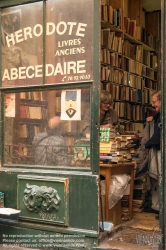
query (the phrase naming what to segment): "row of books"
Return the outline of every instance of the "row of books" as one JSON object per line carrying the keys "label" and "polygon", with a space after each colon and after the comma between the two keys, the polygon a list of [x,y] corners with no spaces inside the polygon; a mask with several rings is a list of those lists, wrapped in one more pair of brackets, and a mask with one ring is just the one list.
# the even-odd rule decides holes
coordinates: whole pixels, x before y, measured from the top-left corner
{"label": "row of books", "polygon": [[111,93],[114,100],[123,101],[125,101],[137,103],[143,103],[143,91],[140,89],[136,89],[128,87],[115,85],[112,85],[113,89],[112,87],[111,91],[112,89]]}
{"label": "row of books", "polygon": [[113,138],[111,138],[109,142],[100,142],[100,160],[104,161],[108,161],[117,163],[120,162],[131,161],[133,160],[132,155],[134,155],[137,153],[137,149],[135,149],[135,144],[133,143],[136,139],[135,134],[131,134],[133,135],[128,135],[116,136]]}
{"label": "row of books", "polygon": [[[110,93],[111,93],[114,100],[121,101],[125,101],[136,102],[144,104],[150,104],[152,101],[152,94],[156,91],[151,89],[145,88],[141,90],[142,89],[136,89],[125,86],[121,86],[114,84],[110,84]],[[108,91],[108,88],[107,89]]]}
{"label": "row of books", "polygon": [[122,54],[123,48],[123,41],[121,36],[117,36],[115,32],[111,32],[110,29],[102,29],[101,32],[101,46],[102,46],[109,49],[110,50],[112,50],[118,52],[120,54]]}
{"label": "row of books", "polygon": [[142,63],[142,62],[143,46],[141,45],[133,44],[127,40],[124,40],[124,55],[131,58],[132,59]]}
{"label": "row of books", "polygon": [[105,66],[101,66],[101,81],[112,82],[112,83],[123,84],[123,71],[119,69],[111,67]]}
{"label": "row of books", "polygon": [[136,20],[132,20],[128,17],[124,17],[124,32],[128,34],[136,39],[137,36],[138,40],[141,40],[141,37],[139,37],[140,35],[140,28],[138,33],[138,28],[136,27],[140,27],[136,25]]}
{"label": "row of books", "polygon": [[101,63],[106,64],[108,64],[113,67],[122,68],[122,58],[123,57],[119,56],[119,54],[115,52],[109,53],[111,52],[107,49],[101,49],[101,54],[100,52],[101,59]]}
{"label": "row of books", "polygon": [[46,93],[41,91],[36,91],[32,92],[21,92],[20,95],[20,99],[30,100],[34,100],[45,101],[46,99]]}
{"label": "row of books", "polygon": [[122,20],[121,19],[122,15],[121,10],[120,8],[114,9],[113,9],[111,5],[101,5],[101,21],[105,22],[109,22],[111,24],[117,27],[121,28],[122,25],[121,24]]}
{"label": "row of books", "polygon": [[[123,29],[124,33],[129,35],[133,37],[135,39],[142,42],[143,43],[147,44],[147,45],[157,51],[158,41],[157,37],[152,35],[153,34],[148,33],[148,31],[144,28],[143,27],[136,24],[136,20],[132,20],[128,17],[124,17],[123,24]],[[110,24],[122,29],[122,17],[121,8],[113,9],[109,1],[105,2],[107,1],[102,0],[101,3],[101,21],[105,22],[109,22]]]}
{"label": "row of books", "polygon": [[20,138],[24,138],[33,139],[36,134],[41,133],[46,131],[46,127],[44,126],[40,126],[32,125],[22,124],[24,125],[19,125],[19,136]]}
{"label": "row of books", "polygon": [[143,66],[144,65],[132,59],[128,58],[125,57],[124,60],[124,70],[128,72],[136,74],[142,76]]}
{"label": "row of books", "polygon": [[48,110],[44,107],[38,106],[36,107],[32,106],[20,105],[20,118],[24,118],[37,119],[47,119]]}
{"label": "row of books", "polygon": [[136,20],[132,20],[128,17],[124,17],[124,32],[128,34],[133,37],[133,38],[146,44],[150,47],[155,50],[157,50],[158,40],[157,42],[157,37],[152,35],[153,34],[148,33],[148,31],[144,28],[140,26],[136,25]]}
{"label": "row of books", "polygon": [[[132,88],[140,89],[149,88],[157,91],[157,87],[158,87],[157,81],[155,81],[145,77],[141,77],[137,75],[133,74],[128,73],[130,72],[124,71],[123,70],[122,81],[122,85],[128,86]],[[112,88],[113,88],[112,83],[109,83],[105,84],[105,90],[109,91],[110,92]]]}
{"label": "row of books", "polygon": [[[156,89],[157,75],[157,71],[150,69],[135,61],[131,59],[125,58],[125,66],[123,71],[121,68],[122,59],[113,53],[113,56],[109,58],[111,60],[109,65],[101,64],[101,81],[103,81],[112,82],[120,84],[128,85],[132,87],[140,86],[142,77],[146,83],[145,86],[147,87],[151,85],[154,85],[153,89]],[[149,79],[150,80],[145,80],[145,78]]]}
{"label": "row of books", "polygon": [[[142,49],[140,49],[141,53],[141,58],[138,58],[139,54],[137,51],[135,56],[134,53],[131,58],[128,58],[128,56],[131,56],[127,53],[125,53],[124,64],[124,69],[130,72],[137,74],[142,75],[142,72],[145,76],[149,76],[149,75],[153,78],[157,77],[157,71],[155,71],[155,69],[157,65],[157,57],[153,54],[149,52]],[[122,56],[117,52],[112,52],[108,49],[106,48],[102,48],[100,53],[101,63],[108,64],[111,66],[115,66],[119,68],[122,68]],[[137,46],[136,49],[139,48],[139,46]],[[143,66],[143,64],[147,66],[148,67]],[[137,61],[141,61],[141,63],[140,63]]]}
{"label": "row of books", "polygon": [[143,50],[143,64],[144,64],[149,67],[153,69],[157,69],[158,64],[157,61],[157,55],[156,55],[152,52],[146,51],[148,50]]}
{"label": "row of books", "polygon": [[130,131],[141,132],[142,132],[142,131],[144,128],[144,124],[140,122],[129,122],[125,124],[125,129]]}
{"label": "row of books", "polygon": [[151,79],[156,81],[157,79],[157,71],[153,70],[154,69],[149,69],[149,68],[144,66],[142,70],[142,75],[145,77],[147,77]]}
{"label": "row of books", "polygon": [[113,67],[105,66],[101,65],[101,81],[104,82],[110,82],[119,84],[123,84],[127,86],[138,88],[141,88],[141,84],[142,80],[141,79],[141,75],[134,75],[134,72],[132,75],[132,72],[124,71],[118,68],[111,66]]}
{"label": "row of books", "polygon": [[157,55],[153,52],[148,51],[144,49],[142,45],[134,44],[128,41],[129,40],[124,40],[124,47],[123,45],[124,51],[124,56],[130,57],[132,59],[142,63],[151,68],[156,69],[158,64],[157,61]]}
{"label": "row of books", "polygon": [[142,77],[139,76],[134,74],[130,74],[130,73],[126,71],[122,72],[124,73],[123,78],[123,83],[125,86],[129,86],[133,88],[142,89]]}
{"label": "row of books", "polygon": [[[127,102],[115,102],[114,104],[114,108],[116,111],[120,119],[129,120],[127,121],[132,121],[145,122],[146,116],[147,118],[146,111],[147,111],[145,106],[139,105],[134,105]],[[141,128],[143,129],[144,125],[142,124]],[[130,126],[125,126],[127,130],[127,127],[131,127]],[[134,131],[136,130],[134,129],[133,129]],[[127,123],[125,124],[127,125]],[[130,128],[129,130],[131,130]],[[141,129],[140,131],[142,131]]]}
{"label": "row of books", "polygon": [[156,69],[157,67],[157,55],[153,52],[148,51],[144,49],[142,45],[132,43],[126,39],[125,38],[124,42],[120,34],[118,37],[115,32],[111,32],[110,29],[102,29],[101,32],[101,46],[102,46],[110,50],[116,51],[117,53],[122,54],[122,53],[126,56],[131,58],[132,59],[142,63],[148,66],[148,67]]}
{"label": "row of books", "polygon": [[149,88],[157,91],[158,87],[158,85],[157,81],[155,81],[145,77],[145,78],[142,79],[142,88]]}
{"label": "row of books", "polygon": [[152,80],[152,79],[146,77],[142,77],[134,74],[132,74],[126,71],[122,71],[117,69],[108,68],[106,65],[105,67],[101,67],[101,81],[105,81],[112,82],[110,83],[105,84],[106,87],[104,88],[103,86],[103,89],[110,91],[112,84],[113,83],[117,83],[120,84],[134,88],[140,89],[149,88],[154,89],[152,90],[157,90],[158,85],[156,80]]}

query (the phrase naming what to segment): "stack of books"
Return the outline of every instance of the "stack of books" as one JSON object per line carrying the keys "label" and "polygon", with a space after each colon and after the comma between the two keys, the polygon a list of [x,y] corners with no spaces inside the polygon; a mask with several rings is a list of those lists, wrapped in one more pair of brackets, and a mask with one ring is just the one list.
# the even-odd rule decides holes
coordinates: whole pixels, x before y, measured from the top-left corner
{"label": "stack of books", "polygon": [[[103,161],[108,161],[111,163],[118,163],[134,161],[136,157],[138,154],[138,149],[134,148],[136,147],[135,141],[136,143],[137,138],[135,134],[134,133],[132,134],[126,134],[118,136],[113,137],[115,138],[110,138],[108,142],[108,138],[107,136],[105,140],[107,141],[100,141],[100,160]],[[102,137],[101,140],[103,140]],[[111,131],[110,134],[111,136]]]}
{"label": "stack of books", "polygon": [[144,208],[144,204],[146,199],[147,187],[147,182],[145,176],[141,176],[143,177],[140,177],[134,180],[134,185],[133,202],[133,211],[137,212],[141,212]]}
{"label": "stack of books", "polygon": [[130,220],[129,211],[129,195],[124,195],[121,200],[121,206],[122,216],[122,220]]}

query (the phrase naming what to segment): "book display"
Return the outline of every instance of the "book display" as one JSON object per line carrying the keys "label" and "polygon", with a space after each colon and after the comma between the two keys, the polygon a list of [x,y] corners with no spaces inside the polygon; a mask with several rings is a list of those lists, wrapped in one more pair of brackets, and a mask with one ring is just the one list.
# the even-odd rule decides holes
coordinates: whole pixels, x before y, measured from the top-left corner
{"label": "book display", "polygon": [[[157,25],[160,25],[159,17],[160,13],[159,11],[148,13],[142,8],[142,0],[135,1],[127,0],[113,1],[115,0],[101,0],[101,52],[100,56],[101,66],[101,89],[106,90],[111,93],[114,101],[113,107],[118,113],[120,123],[124,125],[124,130],[137,133],[143,130],[146,117],[154,115],[154,112],[151,106],[151,98],[153,93],[160,89],[160,36]],[[138,155],[139,145],[135,148],[135,135],[128,135],[124,133],[112,137],[106,138],[106,131],[103,138],[101,135],[104,131],[100,131],[100,163],[118,164],[128,162],[135,162]],[[134,212],[140,212],[146,207],[148,191],[147,188],[146,177],[144,176],[134,180],[132,207]],[[121,220],[129,220],[129,195],[125,194],[121,199]]]}
{"label": "book display", "polygon": [[54,162],[50,162],[49,165],[56,165],[64,163],[66,158],[69,165],[76,166],[89,165],[90,159],[90,137],[82,139],[83,135],[82,124],[85,111],[89,109],[90,92],[86,89],[81,89],[77,90],[63,90],[37,91],[14,93],[5,95],[5,122],[6,126],[5,155],[5,160],[6,164],[13,163],[17,164],[18,163],[26,164],[35,163],[35,165],[44,165],[48,164],[46,158],[55,159],[58,154],[60,154]]}
{"label": "book display", "polygon": [[[117,112],[122,123],[124,123],[126,130],[137,131],[135,132],[142,131],[147,116],[151,115],[151,94],[156,91],[160,88],[159,70],[160,72],[159,59],[159,35],[156,31],[157,24],[148,22],[151,14],[144,12],[140,6],[142,6],[141,0],[132,3],[132,1],[127,1],[123,0],[119,1],[107,0],[101,0],[101,89],[104,89],[108,91],[112,94],[114,101],[114,108]],[[154,15],[159,16],[158,11]],[[143,16],[145,20],[145,24],[143,21]],[[154,29],[152,29],[152,25],[154,25]]]}

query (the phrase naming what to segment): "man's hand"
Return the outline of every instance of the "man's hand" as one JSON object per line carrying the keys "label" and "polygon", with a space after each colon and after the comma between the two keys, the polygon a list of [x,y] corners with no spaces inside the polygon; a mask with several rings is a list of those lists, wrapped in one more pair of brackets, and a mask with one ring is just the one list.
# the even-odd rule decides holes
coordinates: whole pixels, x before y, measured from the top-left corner
{"label": "man's hand", "polygon": [[146,118],[146,121],[149,122],[153,121],[153,116],[150,116]]}
{"label": "man's hand", "polygon": [[99,127],[104,128],[112,128],[113,127],[112,124],[104,124],[106,125],[102,125]]}

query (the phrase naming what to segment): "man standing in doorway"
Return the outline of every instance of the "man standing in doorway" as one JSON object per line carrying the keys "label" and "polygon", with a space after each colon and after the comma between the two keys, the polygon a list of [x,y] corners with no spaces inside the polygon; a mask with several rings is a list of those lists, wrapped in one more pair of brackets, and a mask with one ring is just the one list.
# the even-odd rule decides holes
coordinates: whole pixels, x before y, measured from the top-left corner
{"label": "man standing in doorway", "polygon": [[[145,149],[149,150],[149,174],[152,186],[152,209],[156,211],[156,213],[159,212],[159,188],[161,172],[161,160],[160,141],[160,122],[161,102],[161,91],[158,91],[152,95],[152,107],[155,109],[156,113],[153,117],[154,125],[154,132],[150,138],[145,144]],[[156,219],[159,219],[159,216],[156,216]]]}

